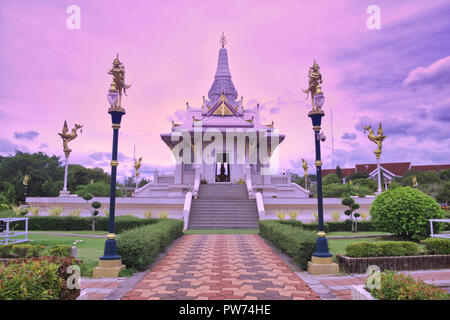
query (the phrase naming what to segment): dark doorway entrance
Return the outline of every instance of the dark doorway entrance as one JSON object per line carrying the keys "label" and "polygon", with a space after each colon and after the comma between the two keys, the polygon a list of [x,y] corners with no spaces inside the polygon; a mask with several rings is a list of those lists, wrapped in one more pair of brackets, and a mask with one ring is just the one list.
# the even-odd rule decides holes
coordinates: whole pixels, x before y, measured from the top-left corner
{"label": "dark doorway entrance", "polygon": [[216,174],[215,181],[218,182],[230,182],[230,171],[229,154],[227,153],[217,153],[216,156]]}

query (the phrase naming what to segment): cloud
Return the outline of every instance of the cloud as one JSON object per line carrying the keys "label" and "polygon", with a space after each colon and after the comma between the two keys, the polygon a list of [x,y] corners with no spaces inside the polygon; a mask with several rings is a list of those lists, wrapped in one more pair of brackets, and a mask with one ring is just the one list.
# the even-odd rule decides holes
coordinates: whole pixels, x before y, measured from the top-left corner
{"label": "cloud", "polygon": [[[112,157],[111,152],[94,152],[88,155],[89,160],[90,159],[96,161],[94,162],[99,162],[110,161]],[[131,158],[126,156],[122,153],[119,152],[118,155],[118,161],[127,161],[131,160]]]}
{"label": "cloud", "polygon": [[49,147],[48,144],[44,143],[43,143],[39,145],[39,149],[45,149]]}
{"label": "cloud", "polygon": [[403,86],[413,88],[421,86],[429,86],[429,85],[440,88],[444,85],[450,84],[450,56],[434,61],[429,67],[418,67],[410,71],[406,78],[403,80]]}
{"label": "cloud", "polygon": [[274,107],[270,108],[269,112],[272,114],[278,114],[280,112],[281,108],[278,106],[276,107]]}
{"label": "cloud", "polygon": [[342,139],[347,140],[355,140],[356,138],[356,134],[354,132],[350,133],[345,132],[342,136]]}
{"label": "cloud", "polygon": [[0,153],[5,154],[14,154],[16,150],[22,151],[24,152],[28,152],[28,149],[24,146],[20,146],[13,143],[9,140],[8,139],[0,138]]}
{"label": "cloud", "polygon": [[39,132],[33,131],[28,131],[26,132],[14,132],[14,135],[15,139],[22,140],[31,141],[35,139],[35,138],[39,136]]}

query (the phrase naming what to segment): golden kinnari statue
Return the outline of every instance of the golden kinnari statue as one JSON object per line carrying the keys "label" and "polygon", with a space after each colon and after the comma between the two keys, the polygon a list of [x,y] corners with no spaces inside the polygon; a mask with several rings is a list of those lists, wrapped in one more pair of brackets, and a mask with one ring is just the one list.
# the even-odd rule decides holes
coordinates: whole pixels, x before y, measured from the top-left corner
{"label": "golden kinnari statue", "polygon": [[370,140],[377,144],[377,148],[374,152],[376,156],[377,159],[380,159],[381,152],[382,147],[382,143],[386,137],[386,136],[383,135],[383,131],[382,126],[380,121],[380,123],[377,131],[377,135],[375,136],[374,132],[371,127],[370,125],[364,127],[364,130],[367,130],[369,133],[368,137],[369,139]]}
{"label": "golden kinnari statue", "polygon": [[319,69],[320,69],[319,65],[316,62],[314,59],[314,63],[312,67],[310,67],[308,77],[309,77],[308,88],[308,89],[301,90],[306,94],[307,94],[306,99],[308,99],[308,96],[311,95],[312,107],[313,110],[317,110],[320,108],[316,108],[315,103],[315,99],[314,99],[316,94],[322,93],[320,85],[323,81],[322,80],[322,76]]}
{"label": "golden kinnari statue", "polygon": [[30,177],[27,173],[24,177],[23,181],[23,185],[27,186],[29,181]]}
{"label": "golden kinnari statue", "polygon": [[137,179],[139,175],[139,170],[141,166],[142,162],[142,157],[140,157],[139,160],[135,160],[135,166],[134,164],[135,170],[135,175]]}
{"label": "golden kinnari statue", "polygon": [[117,91],[119,95],[119,98],[117,103],[115,107],[120,108],[121,108],[122,94],[122,89],[125,95],[127,95],[125,90],[131,87],[131,85],[129,85],[125,84],[125,69],[123,63],[121,63],[119,59],[117,53],[117,57],[116,57],[113,62],[113,66],[108,72],[108,74],[113,75],[113,82],[111,85],[111,89],[109,90]]}
{"label": "golden kinnari statue", "polygon": [[307,161],[302,158],[302,166],[304,170],[304,176],[307,176],[307,172],[308,168]]}
{"label": "golden kinnari statue", "polygon": [[417,177],[416,176],[412,176],[412,185],[414,188],[418,187]]}
{"label": "golden kinnari statue", "polygon": [[75,123],[75,127],[71,130],[70,134],[67,124],[65,120],[62,132],[57,134],[63,139],[63,148],[66,158],[68,158],[72,150],[68,147],[68,143],[73,140],[77,137],[77,130],[82,128],[84,126]]}

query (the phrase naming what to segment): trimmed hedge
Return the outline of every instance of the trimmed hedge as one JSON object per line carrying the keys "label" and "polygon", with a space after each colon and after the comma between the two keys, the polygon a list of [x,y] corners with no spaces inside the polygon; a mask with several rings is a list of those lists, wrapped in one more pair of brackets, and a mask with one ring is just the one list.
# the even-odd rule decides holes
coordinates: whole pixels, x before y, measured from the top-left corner
{"label": "trimmed hedge", "polygon": [[347,245],[346,250],[346,256],[353,257],[375,257],[398,256],[411,256],[420,254],[420,249],[419,245],[413,242],[403,241],[382,241],[378,242],[358,242]]}
{"label": "trimmed hedge", "polygon": [[162,251],[171,244],[171,242],[183,234],[183,220],[167,219],[155,219],[157,223],[140,227],[122,232],[118,237],[117,244],[118,254],[122,256],[122,261],[127,267],[142,271],[146,269],[150,263],[154,261],[158,253]]}
{"label": "trimmed hedge", "polygon": [[370,290],[373,297],[382,300],[450,300],[450,295],[445,290],[437,288],[434,286],[427,284],[421,280],[416,281],[409,275],[400,274],[393,271],[386,271],[381,274],[380,284],[380,288]]}
{"label": "trimmed hedge", "polygon": [[80,261],[73,258],[49,257],[41,257],[29,259],[17,260],[0,264],[0,282],[1,286],[0,295],[0,300],[75,300],[80,294],[80,289],[69,289],[67,286],[67,280],[71,275],[67,273],[67,268],[71,265],[75,265],[80,264]]}
{"label": "trimmed hedge", "polygon": [[[61,216],[57,217],[49,216],[36,216],[38,217],[30,216],[28,223],[28,229],[32,231],[46,231],[50,230],[69,231],[92,230],[92,217],[81,217]],[[159,221],[158,219],[143,219],[135,217],[123,216],[115,217],[115,233],[119,233],[126,230],[146,225],[153,224]],[[97,231],[108,231],[109,223],[109,217],[95,217],[95,226]],[[19,221],[13,225],[17,226],[17,230],[25,228],[25,221]]]}
{"label": "trimmed hedge", "polygon": [[421,244],[425,245],[425,252],[428,254],[434,255],[445,254],[450,254],[450,239],[434,238],[428,238],[430,239],[421,240]]}
{"label": "trimmed hedge", "polygon": [[0,245],[0,258],[12,259],[23,258],[27,258],[38,257],[42,255],[45,249],[41,246],[25,244],[9,244],[7,245]]}
{"label": "trimmed hedge", "polygon": [[260,235],[265,238],[279,248],[283,252],[293,258],[294,262],[304,270],[306,270],[308,262],[311,260],[311,256],[315,249],[316,240],[316,236],[315,232],[305,230],[300,228],[294,223],[287,223],[276,220],[266,220],[262,221],[259,221]]}
{"label": "trimmed hedge", "polygon": [[[324,222],[324,230],[327,234],[329,232],[346,231],[351,231],[351,226],[352,224],[350,220],[346,220],[341,222]],[[300,227],[305,230],[318,231],[318,224],[317,222],[305,224],[300,221],[294,220],[278,220],[280,223],[290,225],[296,227]],[[374,223],[370,221],[363,222],[361,220],[358,224],[358,231],[377,231]]]}

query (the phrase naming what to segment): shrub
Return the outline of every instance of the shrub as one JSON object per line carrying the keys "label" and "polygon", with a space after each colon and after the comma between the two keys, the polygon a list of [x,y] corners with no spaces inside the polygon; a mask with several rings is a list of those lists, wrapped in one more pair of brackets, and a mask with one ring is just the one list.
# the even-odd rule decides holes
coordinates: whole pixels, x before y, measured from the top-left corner
{"label": "shrub", "polygon": [[419,245],[413,242],[401,241],[381,241],[379,242],[358,242],[347,245],[346,250],[346,255],[350,257],[374,257],[397,256],[407,256],[416,255],[420,254],[420,249]]}
{"label": "shrub", "polygon": [[340,184],[342,183],[342,179],[338,177],[338,175],[334,173],[330,173],[325,176],[322,181],[323,185],[334,184]]}
{"label": "shrub", "polygon": [[58,245],[51,248],[50,253],[51,256],[64,257],[71,257],[71,246],[65,245]]}
{"label": "shrub", "polygon": [[[46,216],[39,216],[37,217],[29,217],[29,230],[34,231],[38,230],[42,231],[53,230],[65,231],[84,230],[91,230],[92,226],[92,222],[90,217],[80,217],[62,216],[58,217]],[[133,217],[119,216],[121,217],[116,217],[114,226],[115,230],[115,233],[119,233],[125,230],[131,229],[142,226],[155,223],[159,221],[158,219],[142,219]],[[101,231],[108,231],[109,227],[109,218],[105,217],[96,217],[96,230]],[[20,221],[16,223],[18,229],[23,230],[25,225],[25,221]]]}
{"label": "shrub", "polygon": [[23,244],[10,244],[8,245],[4,245],[0,246],[0,258],[9,258],[13,259],[22,258],[26,258],[39,257],[43,252],[45,247],[35,245]]}
{"label": "shrub", "polygon": [[[92,196],[97,197],[106,197],[110,196],[110,185],[111,184],[100,181],[97,182],[84,185],[81,185],[77,186],[75,193],[83,198],[85,194],[92,194]],[[122,197],[123,193],[119,190],[117,188],[115,193],[116,197]]]}
{"label": "shrub", "polygon": [[421,242],[425,247],[425,251],[426,253],[431,255],[440,254],[450,254],[450,239],[430,238],[429,239],[421,240]]}
{"label": "shrub", "polygon": [[58,217],[62,214],[63,210],[63,208],[61,207],[54,207],[48,210],[48,211],[50,215],[51,216]]}
{"label": "shrub", "polygon": [[149,219],[153,217],[153,210],[151,209],[149,210],[145,210],[143,214],[145,218]]}
{"label": "shrub", "polygon": [[33,216],[38,216],[39,214],[40,208],[38,207],[34,207],[30,206],[28,209],[28,210],[32,215]]}
{"label": "shrub", "polygon": [[1,286],[0,295],[0,300],[57,300],[60,294],[63,280],[59,276],[58,272],[59,266],[46,260],[41,261],[31,261],[17,262],[5,264],[0,264],[0,282]]}
{"label": "shrub", "polygon": [[73,209],[69,214],[69,216],[74,217],[79,217],[81,212],[81,208],[76,208],[78,209]]}
{"label": "shrub", "polygon": [[276,211],[276,216],[277,216],[279,220],[284,220],[285,218],[285,214],[286,216],[285,212],[281,211]]}
{"label": "shrub", "polygon": [[380,285],[380,289],[373,289],[370,291],[373,297],[382,300],[450,300],[450,295],[446,291],[425,283],[421,280],[416,281],[409,275],[400,274],[393,271],[386,271],[381,274]]}
{"label": "shrub", "polygon": [[[433,198],[419,191],[409,187],[400,187],[393,190],[388,190],[377,196],[371,205],[370,210],[370,214],[378,229],[382,231],[390,232],[401,237],[414,239],[418,240],[426,238],[430,233],[429,219],[437,219],[442,217],[442,211],[439,205]],[[439,231],[439,225],[436,230]]]}
{"label": "shrub", "polygon": [[297,220],[297,218],[299,214],[297,211],[290,211],[289,214],[290,219],[293,220]]}
{"label": "shrub", "polygon": [[[283,222],[275,220],[265,220],[259,222],[260,230],[260,235],[265,238],[279,248],[283,252],[287,254],[293,258],[294,262],[304,270],[307,268],[307,264],[311,259],[312,254],[315,250],[316,236],[314,232],[300,229]],[[293,220],[288,222],[294,222]]]}
{"label": "shrub", "polygon": [[[175,239],[182,235],[183,231],[183,220],[166,219],[162,220],[160,218],[156,224],[145,226],[126,231],[120,234],[118,238],[118,254],[122,256],[123,263],[129,268],[133,268],[139,271],[142,271],[146,269],[150,263],[154,261],[158,253],[163,250]],[[148,221],[150,219],[144,219]]]}
{"label": "shrub", "polygon": [[334,212],[331,214],[333,222],[338,222],[340,218],[341,214],[338,212]]}

